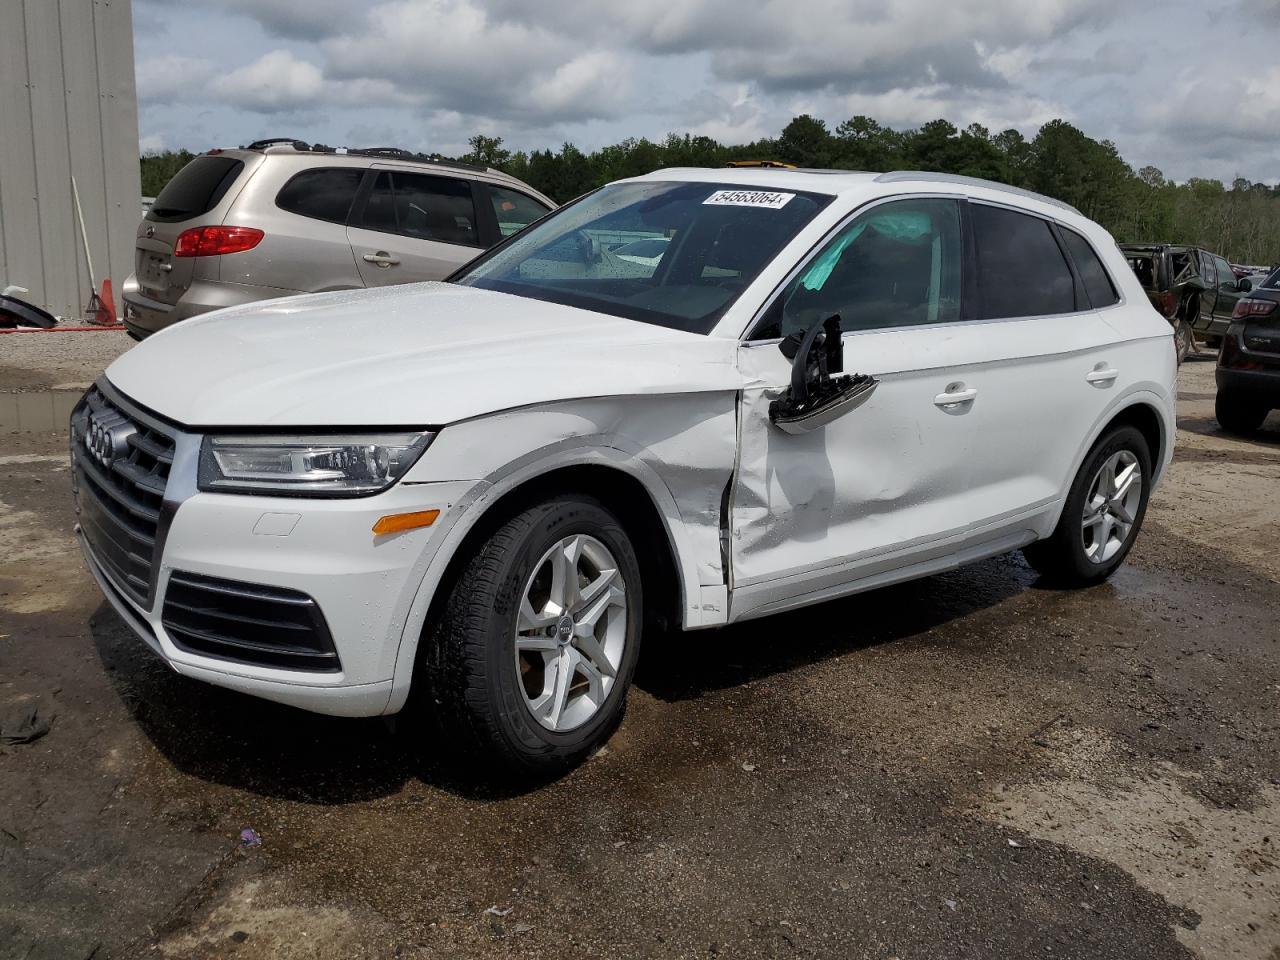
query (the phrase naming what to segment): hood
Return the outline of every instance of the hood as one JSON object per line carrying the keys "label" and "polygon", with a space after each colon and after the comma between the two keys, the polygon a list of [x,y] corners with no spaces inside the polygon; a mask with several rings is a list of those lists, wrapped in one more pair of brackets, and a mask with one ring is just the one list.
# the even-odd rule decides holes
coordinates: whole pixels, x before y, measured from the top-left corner
{"label": "hood", "polygon": [[584,397],[737,390],[733,342],[501,293],[443,283],[420,284],[294,297],[236,307],[178,323],[145,340],[111,364],[105,375],[125,395],[165,417],[191,427],[437,426],[509,408]]}

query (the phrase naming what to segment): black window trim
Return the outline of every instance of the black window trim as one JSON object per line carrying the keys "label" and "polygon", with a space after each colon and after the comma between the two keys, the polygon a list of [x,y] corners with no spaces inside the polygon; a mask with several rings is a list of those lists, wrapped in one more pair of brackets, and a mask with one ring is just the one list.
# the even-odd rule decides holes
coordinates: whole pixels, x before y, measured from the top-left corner
{"label": "black window trim", "polygon": [[1075,309],[1073,313],[1087,312],[1094,309],[1084,281],[1083,276],[1074,260],[1063,233],[1064,227],[1055,221],[1049,221],[1050,230],[1066,263],[1073,282],[1073,298]]}
{"label": "black window trim", "polygon": [[887,330],[912,329],[934,329],[967,322],[967,302],[973,294],[968,274],[968,245],[972,240],[966,235],[967,225],[966,197],[962,194],[914,191],[871,198],[857,205],[825,232],[803,255],[768,295],[753,315],[740,338],[740,343],[751,346],[781,343],[782,337],[758,337],[758,331],[768,320],[779,299],[792,282],[852,221],[871,209],[892,202],[916,199],[942,199],[957,202],[959,209],[962,254],[960,319],[933,324],[890,326],[842,331],[843,336],[861,333],[871,334]]}
{"label": "black window trim", "polygon": [[[413,241],[444,244],[469,250],[485,251],[484,232],[481,227],[482,216],[477,188],[477,181],[468,178],[387,165],[377,165],[367,168],[364,180],[360,186],[348,217],[347,227],[387,236],[401,237]],[[369,197],[378,176],[384,172],[390,174],[399,173],[451,180],[467,185],[476,214],[476,244],[461,243],[434,238],[413,236],[399,231],[397,218],[397,231],[380,230],[363,225],[363,218]],[[394,180],[392,186],[394,192]]]}
{"label": "black window trim", "polygon": [[[1126,295],[1097,249],[1079,230],[1057,218],[1013,204],[956,193],[912,192],[874,197],[855,206],[806,251],[796,264],[764,299],[746,326],[739,342],[750,347],[780,343],[781,337],[760,338],[755,335],[765,322],[777,299],[790,283],[838,233],[855,218],[874,206],[903,199],[953,199],[960,203],[963,253],[961,307],[961,319],[930,325],[912,325],[910,329],[932,329],[964,323],[993,323],[1018,322],[1055,317],[1068,317],[1093,311],[1082,281],[1058,231],[1059,227],[1073,230],[1089,243],[1111,282],[1117,296],[1115,303],[1099,309],[1119,307],[1127,303]],[[978,287],[978,256],[970,212],[972,204],[982,204],[1037,218],[1047,223],[1072,275],[1077,309],[1059,314],[1032,314],[991,319],[981,317]],[[845,331],[845,335],[903,329],[907,327],[883,327],[859,331]]]}
{"label": "black window trim", "polygon": [[[1073,274],[1077,279],[1077,299],[1089,304],[1089,309],[1094,311],[1103,310],[1120,305],[1124,300],[1120,287],[1097,249],[1085,234],[1069,225],[1056,221],[1052,222],[1060,247],[1064,251]],[[1101,267],[1115,297],[1112,302],[1100,305],[1094,304],[1083,281],[1083,277],[1066,242],[1065,235],[1068,231],[1080,239],[1092,253],[1095,259]]]}
{"label": "black window trim", "polygon": [[[1050,232],[1063,255],[1073,282],[1073,298],[1075,310],[1051,314],[1028,314],[1009,317],[993,318],[977,317],[980,322],[991,323],[1040,319],[1072,316],[1091,311],[1087,294],[1085,294],[1082,281],[1057,229],[1061,223],[1058,219],[1026,208],[983,198],[967,197],[968,203],[998,208],[1041,220],[1049,226]],[[979,261],[975,258],[975,271]],[[981,256],[975,248],[975,256]]]}
{"label": "black window trim", "polygon": [[[300,170],[290,176],[277,190],[273,202],[277,209],[289,214],[316,221],[346,226],[350,224],[353,212],[360,204],[363,211],[363,198],[366,194],[366,185],[369,181],[369,170],[357,167],[336,165],[317,165]],[[345,219],[340,221],[301,213],[282,206],[280,202],[281,195],[297,178],[319,171],[353,170],[363,176],[357,185]]]}

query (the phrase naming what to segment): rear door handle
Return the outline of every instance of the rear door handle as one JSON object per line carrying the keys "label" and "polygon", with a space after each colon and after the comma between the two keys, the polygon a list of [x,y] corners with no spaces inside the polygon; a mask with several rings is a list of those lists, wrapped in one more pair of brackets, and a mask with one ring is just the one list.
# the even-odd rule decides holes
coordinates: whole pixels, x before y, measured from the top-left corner
{"label": "rear door handle", "polygon": [[962,384],[953,384],[948,387],[948,391],[935,396],[932,403],[941,408],[955,407],[961,404],[968,403],[976,398],[978,391],[974,388],[964,388]]}
{"label": "rear door handle", "polygon": [[394,258],[384,251],[378,251],[377,253],[371,254],[364,254],[363,259],[367,262],[372,263],[383,268],[387,268],[400,264],[399,260]]}
{"label": "rear door handle", "polygon": [[1104,385],[1112,383],[1119,377],[1119,371],[1114,368],[1108,368],[1100,365],[1086,375],[1086,381],[1092,384]]}

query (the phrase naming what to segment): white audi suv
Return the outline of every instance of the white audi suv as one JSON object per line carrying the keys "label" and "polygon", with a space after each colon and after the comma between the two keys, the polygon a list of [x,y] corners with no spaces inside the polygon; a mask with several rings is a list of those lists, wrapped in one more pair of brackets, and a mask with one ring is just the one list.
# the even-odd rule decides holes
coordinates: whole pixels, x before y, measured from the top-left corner
{"label": "white audi suv", "polygon": [[[1070,585],[1102,581],[1126,558],[1173,447],[1176,361],[1172,337],[1108,233],[1069,206],[994,183],[918,172],[869,173],[751,169],[673,169],[608,185],[551,214],[442,282],[304,296],[220,310],[162,331],[114,362],[71,416],[79,538],[93,574],[124,621],[180,674],[311,710],[347,716],[392,715],[415,702],[444,728],[443,741],[502,768],[527,772],[563,770],[603,742],[619,721],[646,628],[696,631],[819,602],[1019,549],[1041,574]],[[654,255],[627,255],[646,239]]]}

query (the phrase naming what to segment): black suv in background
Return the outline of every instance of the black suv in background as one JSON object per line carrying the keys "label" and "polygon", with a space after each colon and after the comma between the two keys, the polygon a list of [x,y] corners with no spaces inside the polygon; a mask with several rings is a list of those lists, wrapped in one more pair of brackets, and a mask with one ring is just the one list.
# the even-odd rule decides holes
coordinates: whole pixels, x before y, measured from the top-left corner
{"label": "black suv in background", "polygon": [[1222,427],[1230,432],[1251,433],[1259,428],[1271,410],[1280,408],[1280,268],[1277,268],[1244,298],[1238,300],[1223,338],[1216,373],[1217,386],[1216,417]]}
{"label": "black suv in background", "polygon": [[1180,363],[1193,348],[1196,337],[1214,346],[1226,331],[1237,301],[1251,289],[1251,281],[1238,279],[1227,261],[1222,257],[1203,249],[1188,246],[1165,244],[1121,244],[1121,249],[1141,282],[1152,304],[1175,328]]}

